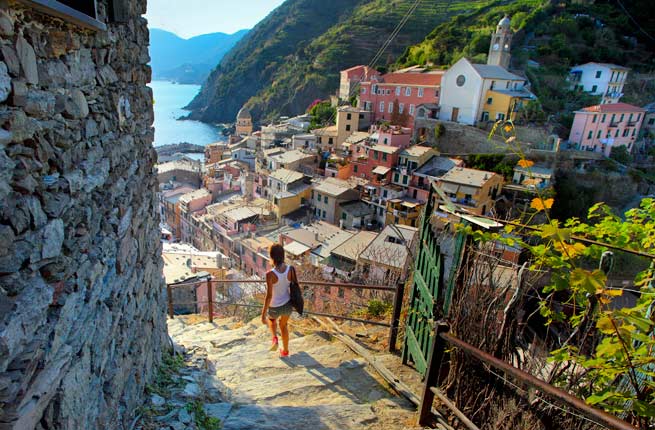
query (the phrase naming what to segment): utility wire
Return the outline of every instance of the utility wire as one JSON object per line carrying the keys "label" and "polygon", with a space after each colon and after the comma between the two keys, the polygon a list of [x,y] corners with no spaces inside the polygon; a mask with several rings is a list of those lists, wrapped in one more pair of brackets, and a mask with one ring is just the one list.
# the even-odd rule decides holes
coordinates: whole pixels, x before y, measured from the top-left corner
{"label": "utility wire", "polygon": [[650,34],[644,29],[641,26],[632,16],[628,11],[621,1],[622,0],[617,0],[617,2],[622,9],[625,13],[625,14],[637,27],[642,33],[652,40],[655,41],[655,37]]}

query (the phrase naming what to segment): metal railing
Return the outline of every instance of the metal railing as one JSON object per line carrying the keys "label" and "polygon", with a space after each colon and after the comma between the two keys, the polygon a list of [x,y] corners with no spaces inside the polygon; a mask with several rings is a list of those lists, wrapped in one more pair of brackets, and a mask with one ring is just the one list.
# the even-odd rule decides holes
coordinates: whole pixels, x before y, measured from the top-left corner
{"label": "metal railing", "polygon": [[[439,390],[442,374],[441,366],[445,359],[447,350],[457,348],[487,365],[494,368],[539,391],[542,395],[576,410],[591,421],[611,429],[622,430],[637,430],[634,426],[610,414],[589,405],[582,400],[538,378],[499,359],[448,333],[449,328],[446,323],[440,322],[436,324],[435,338],[430,353],[419,410],[419,425],[426,425],[430,420],[431,410],[435,395],[441,399],[445,397]],[[462,423],[472,430],[480,430],[473,423],[460,417]],[[450,407],[458,417],[461,413],[454,405],[444,402],[444,406]]]}
{"label": "metal railing", "polygon": [[[175,318],[174,305],[207,305],[208,321],[213,323],[214,315],[214,305],[226,305],[261,309],[262,304],[250,304],[218,301],[214,301],[214,285],[219,284],[246,283],[267,283],[262,279],[254,279],[252,280],[218,280],[196,281],[185,283],[167,284],[167,303],[169,318]],[[396,352],[396,341],[398,336],[403,298],[405,288],[404,283],[400,282],[395,286],[379,285],[372,285],[304,280],[298,280],[300,286],[325,287],[332,287],[376,291],[386,291],[394,294],[391,318],[388,322],[358,318],[328,313],[304,310],[303,314],[321,316],[379,326],[389,327],[389,335],[388,352]],[[190,303],[173,303],[173,289],[184,287],[193,287],[207,284],[207,301],[197,301]]]}

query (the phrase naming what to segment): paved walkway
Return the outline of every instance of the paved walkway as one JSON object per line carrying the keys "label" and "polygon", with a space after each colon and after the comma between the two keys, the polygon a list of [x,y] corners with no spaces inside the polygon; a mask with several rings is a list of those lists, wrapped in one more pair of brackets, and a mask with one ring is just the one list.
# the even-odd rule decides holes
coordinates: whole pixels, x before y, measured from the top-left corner
{"label": "paved walkway", "polygon": [[[269,352],[270,336],[266,327],[254,321],[244,325],[228,319],[216,321],[212,324],[205,322],[190,324],[181,317],[168,321],[169,333],[176,344],[204,357],[205,373],[198,372],[190,378],[185,376],[186,385],[182,394],[190,396],[202,394],[207,414],[220,419],[224,430],[243,430],[247,429],[276,430],[298,429],[307,430],[386,429],[412,429],[415,418],[415,411],[411,404],[387,388],[375,371],[343,344],[306,320],[292,326],[289,358],[280,359],[277,352]],[[173,429],[193,428],[170,425]]]}

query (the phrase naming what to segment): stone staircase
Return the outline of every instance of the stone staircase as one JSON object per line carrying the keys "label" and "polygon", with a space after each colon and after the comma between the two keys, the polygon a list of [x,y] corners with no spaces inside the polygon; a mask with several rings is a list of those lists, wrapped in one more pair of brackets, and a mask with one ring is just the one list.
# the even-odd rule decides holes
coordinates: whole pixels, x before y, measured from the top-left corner
{"label": "stone staircase", "polygon": [[[414,429],[415,411],[412,405],[386,387],[384,382],[364,360],[310,321],[291,321],[290,358],[280,359],[277,352],[270,352],[270,333],[258,320],[243,324],[227,319],[191,324],[183,318],[168,319],[169,333],[174,342],[189,352],[204,357],[204,371],[185,378],[186,385],[182,393],[189,397],[203,395],[204,408],[208,415],[221,419],[223,430],[243,430],[247,429],[276,430],[299,429],[308,430],[385,429]],[[186,426],[175,423],[172,429],[193,428],[193,424]]]}

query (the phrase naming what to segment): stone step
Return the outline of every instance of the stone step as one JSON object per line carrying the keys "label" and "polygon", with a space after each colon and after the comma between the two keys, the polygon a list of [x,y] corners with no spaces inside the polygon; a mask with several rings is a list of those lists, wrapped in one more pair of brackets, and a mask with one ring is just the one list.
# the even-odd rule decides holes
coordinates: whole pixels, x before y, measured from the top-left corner
{"label": "stone step", "polygon": [[332,405],[306,406],[300,405],[294,406],[248,405],[233,405],[222,426],[222,430],[286,430],[291,429],[326,430],[340,430],[347,429],[354,430],[375,429],[376,415],[370,405]]}

